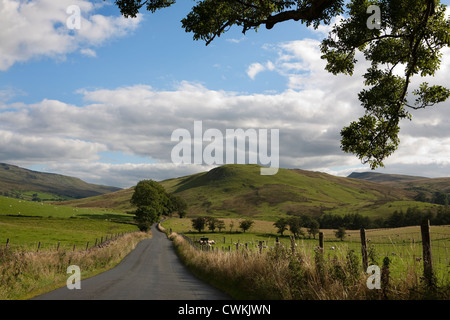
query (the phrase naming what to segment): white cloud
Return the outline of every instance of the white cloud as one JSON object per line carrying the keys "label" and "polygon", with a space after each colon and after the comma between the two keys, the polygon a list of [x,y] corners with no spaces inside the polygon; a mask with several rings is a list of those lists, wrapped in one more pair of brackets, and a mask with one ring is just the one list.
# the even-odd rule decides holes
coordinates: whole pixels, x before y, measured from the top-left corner
{"label": "white cloud", "polygon": [[[312,170],[333,171],[337,167],[361,167],[357,158],[340,151],[340,130],[356,117],[361,108],[352,102],[354,93],[333,91],[337,84],[327,87],[332,81],[322,86],[299,91],[289,90],[279,94],[260,94],[248,95],[229,92],[210,90],[196,83],[182,82],[174,90],[158,91],[149,86],[139,85],[108,90],[79,90],[87,105],[75,106],[60,101],[48,100],[1,112],[2,134],[0,160],[15,163],[39,163],[48,165],[52,170],[82,177],[91,182],[127,186],[143,177],[166,178],[201,171],[208,168],[199,166],[175,166],[170,159],[171,151],[176,143],[171,141],[171,133],[178,128],[183,128],[193,133],[194,120],[203,120],[203,130],[214,128],[224,132],[228,128],[234,129],[263,128],[280,130],[280,167],[294,167]],[[450,164],[444,160],[450,157],[448,139],[427,137],[427,131],[419,130],[411,137],[402,137],[402,144],[395,156],[388,160],[389,166],[403,165],[416,167],[420,164],[428,166],[434,161],[441,166],[441,173],[449,173]],[[118,164],[98,163],[98,155],[103,151],[125,153],[154,159],[157,163],[137,164],[126,163]],[[424,117],[423,122],[430,128],[444,125],[438,121],[426,122]],[[345,89],[348,85],[340,79],[333,78]],[[349,78],[350,83],[356,80]]]}
{"label": "white cloud", "polygon": [[226,41],[228,42],[237,44],[245,40],[246,39],[245,36],[240,37],[242,38],[227,38]]}
{"label": "white cloud", "polygon": [[[280,130],[280,166],[324,171],[337,174],[347,174],[353,171],[369,170],[367,166],[362,166],[354,155],[343,153],[340,148],[340,130],[364,113],[356,96],[363,86],[362,74],[366,67],[363,63],[355,71],[355,76],[333,76],[324,70],[324,63],[318,55],[318,41],[306,39],[277,45],[275,58],[263,63],[256,63],[253,71],[248,74],[255,79],[258,73],[264,71],[277,72],[286,77],[289,87],[285,92],[274,94],[246,94],[209,89],[197,83],[182,81],[171,90],[157,90],[148,85],[140,84],[112,89],[81,90],[77,92],[83,97],[84,105],[74,105],[61,101],[47,99],[31,104],[17,103],[8,105],[5,101],[0,110],[0,161],[16,164],[43,164],[51,171],[80,177],[91,182],[127,187],[144,178],[163,179],[207,170],[207,167],[193,165],[177,166],[171,162],[170,155],[175,143],[171,141],[171,133],[179,127],[193,132],[194,121],[203,120],[203,130],[214,128],[223,132],[227,129],[267,128]],[[386,161],[385,172],[432,176],[450,176],[450,170],[450,131],[446,121],[450,101],[429,109],[413,112],[413,122],[406,121],[401,124],[401,144],[398,151]],[[152,159],[157,163],[102,163],[99,155],[103,152],[116,152]],[[445,85],[450,64],[450,50],[445,50],[442,60],[442,68],[432,80]]]}
{"label": "white cloud", "polygon": [[[106,41],[123,36],[136,28],[141,20],[141,15],[134,19],[126,19],[122,17],[95,15],[95,11],[99,4],[95,4],[84,0],[32,0],[28,1],[18,0],[0,0],[0,70],[6,70],[16,63],[46,56],[59,59],[64,59],[66,54],[72,53],[79,49],[92,55],[92,47],[101,45]],[[65,10],[72,5],[77,5],[80,9],[81,28],[72,30],[68,28],[67,21],[71,15]]]}
{"label": "white cloud", "polygon": [[[280,130],[280,154],[283,166],[296,166],[309,167],[325,160],[330,154],[336,161],[354,158],[340,153],[338,135],[340,128],[352,114],[351,109],[343,102],[336,101],[333,96],[328,97],[321,91],[299,91],[288,90],[280,94],[269,95],[265,94],[248,95],[229,92],[210,90],[196,83],[182,82],[173,91],[158,91],[148,86],[138,85],[108,90],[78,91],[83,95],[86,105],[77,106],[54,100],[44,100],[40,102],[0,112],[0,122],[4,131],[12,134],[17,133],[24,137],[37,137],[42,141],[59,138],[67,143],[67,149],[71,149],[74,141],[82,141],[86,144],[77,148],[77,154],[87,158],[85,175],[89,175],[90,170],[96,162],[95,155],[101,152],[120,152],[154,159],[157,163],[148,168],[158,168],[164,164],[171,164],[171,150],[177,144],[171,141],[171,133],[178,128],[184,128],[193,133],[194,121],[202,120],[204,130],[211,128],[217,129],[224,133],[226,129],[268,128]],[[8,159],[16,163],[27,160],[36,161],[34,148],[26,148],[17,153],[12,140],[3,142],[2,148],[9,151],[8,156],[2,155],[0,160]],[[52,151],[46,154],[47,159],[39,158],[42,163],[52,162],[54,167],[63,168],[65,163],[70,162],[70,153]],[[334,107],[341,107],[342,111],[334,117],[334,122],[330,123],[328,110]],[[113,168],[125,170],[126,164]],[[133,165],[134,171],[144,167]],[[297,159],[304,159],[304,163],[299,163]],[[166,171],[174,174],[179,171]]]}
{"label": "white cloud", "polygon": [[50,172],[62,172],[66,175],[77,177],[83,180],[92,183],[128,188],[134,186],[138,181],[146,179],[152,179],[156,181],[160,181],[175,177],[180,177],[201,172],[212,169],[214,167],[197,165],[178,165],[170,163],[138,164],[127,163],[121,164],[114,164],[94,162],[88,163],[72,162],[74,163],[53,163],[45,167],[45,171]]}
{"label": "white cloud", "polygon": [[80,52],[82,54],[89,57],[96,57],[97,55],[95,51],[91,49],[87,48],[85,49],[81,49]]}
{"label": "white cloud", "polygon": [[265,70],[266,68],[262,64],[258,63],[254,63],[250,65],[247,70],[247,75],[253,80],[254,80],[257,74]]}
{"label": "white cloud", "polygon": [[269,61],[267,61],[264,65],[260,63],[256,62],[257,63],[252,63],[247,69],[247,75],[253,80],[255,79],[256,75],[266,70],[273,71],[277,68],[276,67],[273,62]]}
{"label": "white cloud", "polygon": [[40,162],[67,161],[82,161],[84,162],[95,161],[99,159],[98,153],[106,150],[105,146],[99,143],[85,141],[74,138],[53,137],[47,136],[41,136],[29,134],[23,134],[7,130],[0,130],[0,159],[4,162],[15,161],[24,162]]}

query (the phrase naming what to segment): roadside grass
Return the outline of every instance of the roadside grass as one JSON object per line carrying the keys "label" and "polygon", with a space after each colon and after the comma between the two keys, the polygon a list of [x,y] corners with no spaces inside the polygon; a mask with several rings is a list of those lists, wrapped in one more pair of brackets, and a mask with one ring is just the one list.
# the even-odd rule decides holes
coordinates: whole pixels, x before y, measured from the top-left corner
{"label": "roadside grass", "polygon": [[4,197],[0,197],[0,300],[9,300],[28,299],[34,296],[65,285],[67,278],[67,267],[71,265],[78,265],[81,269],[82,279],[97,274],[113,267],[127,254],[131,251],[140,240],[151,236],[150,234],[139,232],[131,215],[104,210],[68,207],[46,203],[26,201]]}
{"label": "roadside grass", "polygon": [[[366,230],[366,236],[369,255],[369,264],[374,264],[382,267],[384,257],[389,257],[391,276],[398,279],[408,275],[420,279],[423,274],[422,250],[420,226],[389,229],[374,229]],[[249,250],[255,252],[259,252],[259,242],[263,241],[263,252],[273,250],[276,245],[276,237],[285,248],[291,248],[290,231],[285,231],[283,236],[277,235],[277,230],[271,221],[254,220],[254,225],[249,231],[245,232],[238,231],[240,219],[223,219],[226,226],[225,232],[204,232],[192,231],[192,226],[189,218],[173,218],[165,221],[161,224],[167,229],[177,233],[182,233],[194,241],[198,240],[202,237],[206,237],[216,243],[213,247],[220,252],[230,253],[228,251],[235,252],[237,247],[239,251]],[[433,265],[437,280],[440,285],[450,285],[450,226],[431,226],[432,251]],[[324,256],[329,261],[336,259],[343,259],[349,251],[353,251],[362,262],[361,252],[360,230],[347,230],[344,242],[335,237],[335,230],[323,229],[324,239]],[[304,230],[306,236],[295,240],[295,248],[311,255],[319,245],[318,236],[309,238]],[[232,221],[234,226],[231,231],[229,226]]]}
{"label": "roadside grass", "polygon": [[138,232],[133,232],[117,238],[106,243],[100,247],[91,248],[87,250],[65,251],[67,250],[51,251],[31,252],[23,250],[18,251],[8,248],[0,247],[0,300],[25,300],[50,291],[65,285],[68,278],[67,269],[70,265],[76,265],[80,267],[81,273],[81,279],[88,278],[113,267],[119,263],[128,253],[134,249],[138,242],[152,235],[148,233]]}
{"label": "roadside grass", "polygon": [[389,299],[398,300],[421,299],[441,299],[448,300],[450,296],[450,287],[448,283],[436,288],[430,288],[425,285],[417,274],[417,270],[409,269],[400,277],[396,277],[383,269],[381,277],[381,289],[369,289],[367,285],[368,275],[361,269],[361,264],[354,251],[340,248],[338,254],[332,257],[327,256],[319,250],[311,251],[304,248],[297,249],[293,252],[288,246],[280,245],[271,250],[261,252],[246,250],[229,252],[217,251],[211,252],[194,249],[180,234],[173,233],[168,237],[173,240],[177,253],[185,265],[197,276],[223,290],[236,299],[265,300],[363,300]]}

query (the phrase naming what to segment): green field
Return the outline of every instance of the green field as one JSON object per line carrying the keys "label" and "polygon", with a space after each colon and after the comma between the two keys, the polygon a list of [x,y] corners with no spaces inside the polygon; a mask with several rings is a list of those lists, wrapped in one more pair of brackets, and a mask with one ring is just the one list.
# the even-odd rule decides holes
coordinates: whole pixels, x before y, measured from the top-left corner
{"label": "green field", "polygon": [[5,245],[9,238],[9,245],[13,248],[35,249],[40,241],[40,250],[50,250],[56,248],[59,242],[61,246],[80,247],[85,247],[88,241],[93,246],[96,240],[117,234],[132,231],[137,231],[137,227],[132,222],[133,218],[131,215],[109,212],[105,210],[86,209],[69,207],[38,202],[26,201],[4,197],[0,197],[0,245]]}

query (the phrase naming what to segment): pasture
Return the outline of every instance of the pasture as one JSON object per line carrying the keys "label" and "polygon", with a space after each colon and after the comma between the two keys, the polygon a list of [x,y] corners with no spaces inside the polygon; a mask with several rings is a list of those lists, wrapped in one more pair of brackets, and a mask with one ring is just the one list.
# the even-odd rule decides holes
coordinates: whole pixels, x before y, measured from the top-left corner
{"label": "pasture", "polygon": [[39,250],[54,250],[58,245],[73,248],[74,244],[78,248],[85,248],[88,242],[91,246],[102,238],[114,235],[138,230],[136,226],[132,223],[133,219],[131,215],[116,213],[100,210],[66,207],[47,203],[26,201],[4,197],[0,197],[0,246],[5,246],[8,240],[8,247],[19,249],[35,251],[39,244]]}

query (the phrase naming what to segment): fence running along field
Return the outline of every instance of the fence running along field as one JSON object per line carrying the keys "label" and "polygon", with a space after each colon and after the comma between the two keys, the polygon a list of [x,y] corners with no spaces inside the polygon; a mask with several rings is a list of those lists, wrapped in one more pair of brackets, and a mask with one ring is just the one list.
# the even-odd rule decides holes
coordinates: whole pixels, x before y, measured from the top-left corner
{"label": "fence running along field", "polygon": [[199,250],[214,252],[232,252],[246,250],[270,250],[279,245],[289,246],[295,250],[302,250],[306,253],[312,253],[319,248],[330,259],[338,255],[344,256],[349,250],[353,250],[361,259],[362,267],[373,264],[382,266],[384,257],[388,257],[391,262],[390,266],[392,274],[397,276],[409,269],[415,270],[420,274],[424,274],[425,267],[430,266],[435,277],[445,283],[450,283],[450,226],[441,226],[430,233],[429,222],[425,221],[425,228],[429,238],[430,248],[427,252],[431,257],[431,262],[424,260],[424,248],[426,244],[423,240],[421,226],[386,229],[356,230],[348,231],[343,242],[330,234],[324,237],[322,232],[317,239],[294,239],[286,237],[267,237],[262,240],[256,238],[241,240],[239,234],[226,236],[219,234],[212,236],[208,234],[208,240],[214,240],[213,244],[202,241],[203,236],[181,234],[192,246]]}
{"label": "fence running along field", "polygon": [[97,238],[93,241],[88,241],[83,243],[79,242],[73,243],[72,244],[65,241],[46,242],[36,241],[31,243],[29,242],[20,242],[18,243],[14,242],[14,239],[7,239],[4,243],[4,248],[9,249],[15,251],[34,252],[45,251],[68,251],[87,250],[94,247],[100,247],[106,244],[110,241],[112,241],[130,232],[122,232],[120,233],[109,234]]}

